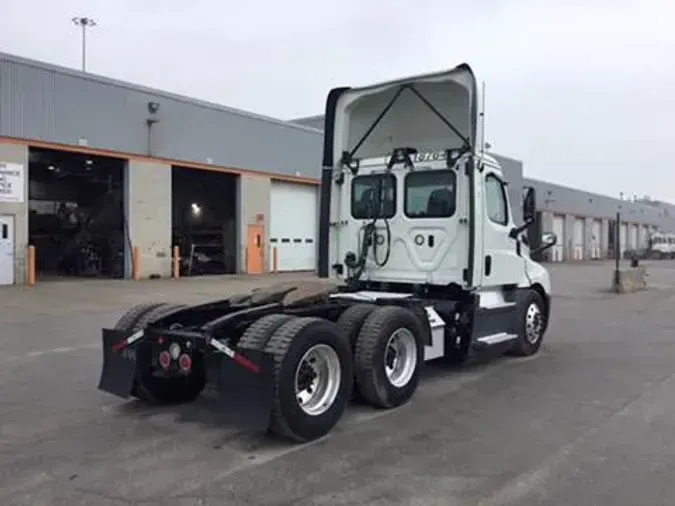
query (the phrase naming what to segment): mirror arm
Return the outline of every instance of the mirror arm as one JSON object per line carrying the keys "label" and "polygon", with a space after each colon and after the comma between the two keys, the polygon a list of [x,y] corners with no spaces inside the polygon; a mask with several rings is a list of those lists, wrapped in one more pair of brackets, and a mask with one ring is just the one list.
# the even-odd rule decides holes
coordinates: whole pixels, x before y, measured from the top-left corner
{"label": "mirror arm", "polygon": [[529,219],[525,221],[525,223],[517,227],[512,228],[510,232],[509,233],[509,237],[512,239],[516,239],[520,233],[524,231],[528,228],[535,222],[534,218],[529,218]]}
{"label": "mirror arm", "polygon": [[530,252],[531,255],[536,255],[552,247],[557,244],[557,236],[556,236],[554,241],[538,248]]}

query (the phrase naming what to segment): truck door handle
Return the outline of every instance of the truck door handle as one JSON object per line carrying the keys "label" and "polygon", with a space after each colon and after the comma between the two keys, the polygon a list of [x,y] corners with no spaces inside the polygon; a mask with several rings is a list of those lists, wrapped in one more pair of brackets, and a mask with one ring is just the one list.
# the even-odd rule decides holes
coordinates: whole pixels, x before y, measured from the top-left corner
{"label": "truck door handle", "polygon": [[489,255],[488,254],[485,258],[485,275],[488,276],[490,275],[491,271],[491,265],[492,257]]}

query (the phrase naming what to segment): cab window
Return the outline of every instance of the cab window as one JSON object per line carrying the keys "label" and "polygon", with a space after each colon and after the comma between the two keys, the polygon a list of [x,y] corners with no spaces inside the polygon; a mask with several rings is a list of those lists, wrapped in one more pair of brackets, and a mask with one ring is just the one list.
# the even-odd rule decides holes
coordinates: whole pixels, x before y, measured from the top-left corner
{"label": "cab window", "polygon": [[411,218],[445,218],[454,215],[456,208],[456,176],[453,170],[435,170],[408,173],[405,179],[405,199],[404,209],[405,215]]}
{"label": "cab window", "polygon": [[369,175],[356,176],[352,179],[351,206],[351,213],[354,219],[371,219],[376,216],[382,218],[391,218],[395,215],[396,209],[396,179],[394,175],[390,174],[383,174],[379,175],[373,174]]}
{"label": "cab window", "polygon": [[508,225],[508,210],[506,194],[506,189],[502,181],[493,174],[489,174],[485,180],[485,192],[486,208],[489,219],[495,223],[502,225]]}

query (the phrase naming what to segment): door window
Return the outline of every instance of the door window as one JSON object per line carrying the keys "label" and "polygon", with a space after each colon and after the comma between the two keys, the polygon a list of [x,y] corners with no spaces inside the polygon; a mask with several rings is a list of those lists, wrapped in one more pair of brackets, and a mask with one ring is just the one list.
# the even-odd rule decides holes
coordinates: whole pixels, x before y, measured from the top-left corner
{"label": "door window", "polygon": [[506,190],[503,183],[494,174],[490,174],[486,177],[485,184],[485,188],[486,208],[489,219],[495,223],[502,225],[508,225],[508,210],[506,194]]}

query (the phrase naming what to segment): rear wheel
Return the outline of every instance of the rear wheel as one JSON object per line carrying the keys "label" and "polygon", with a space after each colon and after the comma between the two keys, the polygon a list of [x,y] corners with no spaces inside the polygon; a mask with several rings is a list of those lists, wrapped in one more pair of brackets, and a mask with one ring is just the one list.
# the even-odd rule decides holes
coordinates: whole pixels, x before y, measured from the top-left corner
{"label": "rear wheel", "polygon": [[358,387],[362,397],[375,407],[386,408],[396,407],[408,401],[417,389],[419,376],[424,359],[424,344],[421,338],[422,333],[421,322],[409,309],[393,306],[382,306],[373,311],[364,322],[356,342],[355,357],[355,370]]}
{"label": "rear wheel", "polygon": [[336,324],[321,318],[306,317],[292,319],[280,327],[266,344],[265,351],[274,356],[274,395],[270,428],[276,434],[298,441],[314,440],[326,434],[337,424],[348,404],[353,384],[353,372],[351,352],[347,338],[344,333]]}
{"label": "rear wheel", "polygon": [[[175,403],[184,403],[194,400],[200,395],[206,383],[205,367],[201,355],[193,355],[191,369],[187,375],[180,377],[161,377],[154,374],[156,366],[153,362],[152,344],[142,342],[136,350],[136,373],[132,395],[144,401],[158,404]],[[144,314],[137,322],[133,330],[139,330],[145,327],[151,322],[186,306],[164,304]]]}
{"label": "rear wheel", "polygon": [[[349,339],[353,353],[356,347],[356,341],[365,320],[378,306],[373,304],[362,303],[364,304],[356,304],[346,309],[340,316],[336,322]],[[360,403],[364,401],[363,396],[359,393],[358,384],[355,379],[352,398],[355,402]]]}
{"label": "rear wheel", "polygon": [[263,350],[271,337],[280,327],[292,319],[294,316],[283,314],[273,314],[262,317],[249,326],[237,343],[237,347],[242,350]]}
{"label": "rear wheel", "polygon": [[147,303],[145,304],[137,305],[129,310],[119,319],[114,328],[115,330],[119,330],[127,332],[132,331],[139,320],[148,312],[166,304],[167,303]]}

